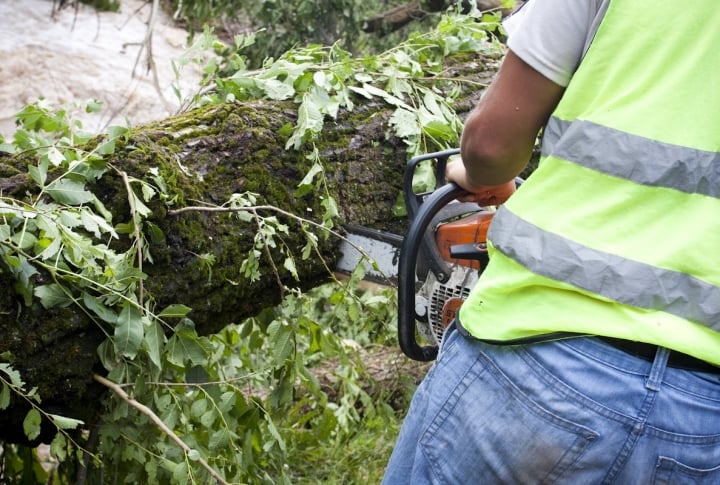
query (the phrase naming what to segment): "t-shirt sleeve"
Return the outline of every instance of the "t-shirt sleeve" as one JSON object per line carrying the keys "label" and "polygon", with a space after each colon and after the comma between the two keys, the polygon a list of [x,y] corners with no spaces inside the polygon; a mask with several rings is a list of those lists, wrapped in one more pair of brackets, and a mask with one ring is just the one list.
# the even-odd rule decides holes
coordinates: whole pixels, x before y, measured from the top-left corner
{"label": "t-shirt sleeve", "polygon": [[517,11],[506,19],[503,24],[508,36],[507,46],[524,61],[547,78],[561,86],[567,86],[573,74],[577,68],[592,38],[606,7],[607,0],[530,0]]}

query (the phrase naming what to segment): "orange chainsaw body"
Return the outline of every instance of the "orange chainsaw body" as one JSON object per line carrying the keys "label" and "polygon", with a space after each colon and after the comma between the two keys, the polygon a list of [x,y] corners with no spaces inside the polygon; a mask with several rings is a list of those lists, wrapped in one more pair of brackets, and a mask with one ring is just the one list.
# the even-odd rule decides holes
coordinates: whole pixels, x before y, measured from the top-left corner
{"label": "orange chainsaw body", "polygon": [[450,253],[451,247],[461,245],[474,243],[484,247],[487,239],[487,232],[494,213],[489,211],[479,211],[468,216],[458,219],[454,221],[441,224],[436,228],[435,239],[441,257],[448,262],[453,264],[457,264],[478,270],[481,270],[481,262],[477,260],[461,259],[453,258]]}

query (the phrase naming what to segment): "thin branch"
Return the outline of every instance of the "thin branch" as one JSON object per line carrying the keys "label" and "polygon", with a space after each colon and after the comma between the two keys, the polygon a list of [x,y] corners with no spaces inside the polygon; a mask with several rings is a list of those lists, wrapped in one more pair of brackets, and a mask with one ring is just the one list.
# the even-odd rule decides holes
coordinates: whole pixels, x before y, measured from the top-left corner
{"label": "thin branch", "polygon": [[[158,74],[152,51],[152,39],[159,10],[159,0],[153,0],[151,7],[150,16],[147,22],[147,26],[144,39],[140,44],[140,48],[133,67],[133,76],[134,76],[144,49],[146,52],[146,70],[152,74],[153,84],[159,97],[168,113],[173,113],[173,107],[165,97],[159,84]],[[140,7],[135,13],[139,13]]]}
{"label": "thin branch", "polygon": [[[160,430],[174,441],[187,455],[192,449],[179,437],[149,408],[143,404],[129,397],[125,391],[119,386],[113,382],[97,374],[93,374],[93,379],[111,390],[132,407],[149,418]],[[210,474],[219,484],[226,485],[230,484],[201,457],[198,457],[198,461]]]}
{"label": "thin branch", "polygon": [[[143,254],[142,240],[138,224],[137,210],[135,204],[134,196],[127,173],[124,171],[119,171],[124,183],[128,196],[128,201],[133,222],[134,236],[136,243],[138,271],[143,272]],[[140,310],[144,313],[144,287],[142,279],[138,279],[139,298]]]}
{"label": "thin branch", "polygon": [[147,66],[152,74],[153,84],[158,94],[166,109],[170,113],[172,113],[172,106],[165,97],[159,82],[158,70],[154,58],[152,47],[152,35],[154,31],[158,12],[160,8],[159,4],[159,0],[153,0],[151,15],[150,19],[148,23],[147,33],[145,41],[147,46]]}

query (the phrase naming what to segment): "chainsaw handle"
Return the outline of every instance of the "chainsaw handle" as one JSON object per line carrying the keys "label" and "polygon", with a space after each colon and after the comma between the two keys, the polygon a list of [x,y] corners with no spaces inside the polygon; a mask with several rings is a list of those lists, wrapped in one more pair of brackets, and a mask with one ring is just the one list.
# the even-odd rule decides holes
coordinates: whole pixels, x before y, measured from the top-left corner
{"label": "chainsaw handle", "polygon": [[[441,151],[417,156],[409,161],[404,173],[403,184],[403,191],[407,213],[410,220],[414,222],[421,206],[426,203],[426,199],[440,187],[446,184],[445,170],[450,157],[461,153],[458,147]],[[450,276],[450,269],[441,256],[434,239],[434,226],[429,222],[423,227],[426,227],[425,233],[422,237],[423,242],[421,246],[420,253],[423,262],[419,277],[424,279],[428,270],[433,272],[437,279],[441,282],[446,282]],[[417,166],[423,161],[435,160],[434,174],[435,180],[435,187],[431,192],[415,193],[413,189],[413,180]],[[437,215],[444,205],[441,205],[433,215]],[[445,214],[445,216],[451,216],[456,214]]]}
{"label": "chainsaw handle", "polygon": [[437,213],[451,201],[468,192],[454,183],[450,183],[443,186],[431,194],[419,207],[412,221],[401,246],[398,267],[399,278],[398,287],[398,339],[401,350],[410,358],[421,361],[430,361],[435,359],[439,349],[434,346],[420,346],[416,340],[415,301],[416,262],[429,225]]}
{"label": "chainsaw handle", "polygon": [[445,184],[445,170],[449,158],[460,153],[460,148],[451,148],[443,151],[420,155],[411,159],[406,166],[403,179],[403,191],[406,208],[410,220],[414,220],[422,199],[426,194],[415,194],[413,191],[413,179],[417,165],[422,162],[428,160],[436,160],[435,173],[435,189]]}

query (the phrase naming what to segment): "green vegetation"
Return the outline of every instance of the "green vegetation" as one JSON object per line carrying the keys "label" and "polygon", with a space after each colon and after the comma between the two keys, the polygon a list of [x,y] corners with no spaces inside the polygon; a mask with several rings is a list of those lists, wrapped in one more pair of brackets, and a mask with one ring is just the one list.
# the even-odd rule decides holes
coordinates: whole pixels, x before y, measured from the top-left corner
{"label": "green vegetation", "polygon": [[[116,127],[93,137],[65,114],[36,102],[17,115],[21,126],[11,141],[0,139],[0,149],[20,165],[30,157],[28,197],[20,200],[0,194],[0,272],[11,273],[17,282],[14,290],[28,303],[38,300],[46,309],[70,307],[89,316],[108,336],[97,350],[106,373],[95,378],[112,391],[101,419],[91,424],[47,412],[41,395],[26,386],[6,355],[0,358],[0,411],[19,398],[32,404],[23,424],[28,439],[37,437],[43,415],[57,430],[48,450],[58,467],[41,468],[36,453],[22,446],[5,444],[0,448],[0,476],[4,483],[44,482],[131,483],[377,483],[392,446],[412,384],[400,380],[398,387],[378,385],[363,358],[369,350],[395,345],[396,297],[391,289],[376,292],[360,291],[361,267],[349,279],[305,292],[286,287],[284,304],[211,335],[198,335],[183,301],[159,309],[145,288],[143,266],[152,263],[149,241],[164,237],[159,228],[148,222],[151,202],[170,207],[184,196],[172,192],[161,171],[150,168],[143,178],[133,178],[107,159],[130,139],[132,128]],[[236,37],[234,46],[224,46],[207,29],[184,62],[196,62],[208,47],[215,53],[197,93],[186,106],[269,99],[293,101],[299,113],[297,125],[285,127],[286,149],[302,152],[311,168],[296,189],[298,194],[316,194],[324,211],[319,222],[293,218],[307,242],[299,255],[282,250],[282,260],[272,261],[270,272],[281,268],[292,273],[298,260],[314,257],[315,246],[333,230],[338,208],[326,187],[323,163],[315,142],[326,120],[334,118],[339,109],[352,111],[360,98],[382,100],[394,109],[389,128],[416,153],[456,145],[461,124],[453,109],[453,96],[441,96],[432,83],[460,83],[439,77],[446,56],[460,52],[500,53],[502,49],[489,33],[498,28],[497,17],[471,13],[448,12],[429,33],[411,35],[407,41],[381,54],[356,57],[337,45],[292,49],[252,71],[243,50],[253,44],[254,35]],[[246,255],[243,272],[250,281],[257,276],[267,247],[282,247],[282,236],[292,229],[272,215],[262,217],[255,209],[255,193],[235,193],[224,205],[234,210],[237,223],[257,228],[255,244]],[[87,187],[106,174],[121,180],[129,202],[127,221],[115,221],[101,200]],[[205,277],[214,278],[214,254],[196,255]],[[125,248],[115,242],[122,238],[130,241]]]}
{"label": "green vegetation", "polygon": [[[202,30],[201,26],[209,24],[221,30],[224,24],[238,24],[256,33],[255,43],[246,53],[248,64],[254,68],[261,67],[266,59],[276,59],[287,51],[298,46],[313,44],[335,45],[354,54],[384,51],[388,48],[401,42],[408,35],[408,28],[396,33],[383,35],[363,32],[367,19],[402,4],[401,0],[386,1],[374,0],[359,2],[355,0],[270,0],[259,2],[249,2],[238,0],[225,0],[209,2],[202,0],[172,0],[164,2],[164,8],[176,19],[181,20],[196,30]],[[426,22],[418,19],[413,27],[414,31],[429,29],[437,19],[428,18]]]}

